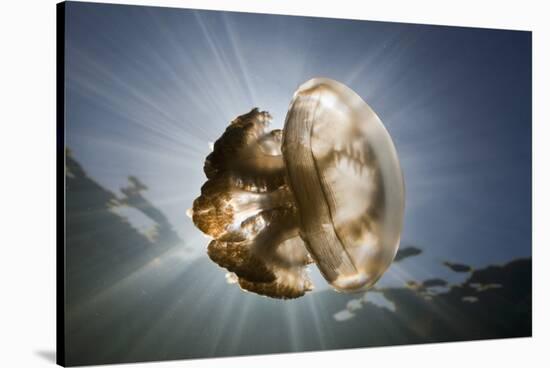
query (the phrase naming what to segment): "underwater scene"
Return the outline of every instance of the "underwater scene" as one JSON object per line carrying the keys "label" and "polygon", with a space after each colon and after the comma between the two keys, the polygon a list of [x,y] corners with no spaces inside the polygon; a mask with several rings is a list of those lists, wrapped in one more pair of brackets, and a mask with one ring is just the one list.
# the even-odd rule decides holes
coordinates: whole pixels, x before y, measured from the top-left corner
{"label": "underwater scene", "polygon": [[531,32],[274,15],[68,2],[65,6],[65,146],[57,153],[65,159],[65,346],[67,366],[200,358],[522,337],[532,335],[531,160]]}

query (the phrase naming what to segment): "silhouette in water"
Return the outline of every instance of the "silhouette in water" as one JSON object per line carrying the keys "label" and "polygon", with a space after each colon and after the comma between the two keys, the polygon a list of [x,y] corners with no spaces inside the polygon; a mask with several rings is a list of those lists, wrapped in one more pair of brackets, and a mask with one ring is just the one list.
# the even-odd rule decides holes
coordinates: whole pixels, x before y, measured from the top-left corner
{"label": "silhouette in water", "polygon": [[[120,190],[126,196],[120,197],[102,187],[89,177],[67,149],[66,154],[66,272],[67,290],[66,294],[68,307],[76,303],[82,298],[97,291],[130,273],[174,246],[182,243],[165,216],[141,195],[146,188],[136,177],[129,177],[130,185]],[[132,207],[141,212],[155,223],[156,236],[153,238],[139,232],[133,227],[127,219],[117,214],[114,209],[125,205]]]}
{"label": "silhouette in water", "polygon": [[[69,152],[66,159],[66,269],[67,281],[66,348],[68,365],[97,364],[306,351],[527,336],[531,336],[531,259],[514,260],[504,265],[476,269],[463,265],[456,272],[466,269],[466,281],[453,285],[442,279],[413,280],[400,287],[378,288],[365,294],[340,294],[330,290],[314,292],[303,298],[284,302],[244,292],[235,285],[229,288],[218,267],[204,256],[204,250],[199,250],[200,258],[190,259],[186,249],[163,213],[145,198],[147,186],[132,176],[120,196],[108,191],[87,175]],[[122,206],[130,206],[148,217],[157,226],[157,237],[148,237],[115,211]],[[418,247],[403,247],[395,258],[397,262],[412,262],[424,253]]]}
{"label": "silhouette in water", "polygon": [[471,267],[467,265],[449,262],[447,261],[443,262],[443,264],[450,269],[455,272],[464,273],[473,271],[472,267]]}
{"label": "silhouette in water", "polygon": [[[471,270],[471,275],[462,283],[450,286],[444,279],[429,279],[422,282],[409,281],[406,288],[380,288],[376,290],[395,306],[394,311],[398,318],[404,320],[415,337],[410,343],[452,341],[512,337],[531,336],[531,302],[532,296],[531,259],[518,259],[502,266],[490,266],[486,268],[475,270],[469,266],[457,268],[454,272],[464,272],[465,267]],[[348,312],[353,313],[348,304]],[[345,319],[352,319],[353,315]]]}
{"label": "silhouette in water", "polygon": [[411,246],[404,248],[400,248],[394,258],[394,262],[398,262],[410,257],[416,256],[422,253],[422,250],[418,248],[413,246]]}

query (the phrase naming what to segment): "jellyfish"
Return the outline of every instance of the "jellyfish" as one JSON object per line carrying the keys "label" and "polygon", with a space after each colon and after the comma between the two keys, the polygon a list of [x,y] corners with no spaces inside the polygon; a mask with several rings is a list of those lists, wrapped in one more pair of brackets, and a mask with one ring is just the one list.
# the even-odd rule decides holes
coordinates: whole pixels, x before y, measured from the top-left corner
{"label": "jellyfish", "polygon": [[272,115],[256,108],[234,119],[215,143],[204,164],[204,170],[207,180],[202,187],[200,196],[194,200],[190,214],[196,227],[212,239],[207,248],[208,257],[231,273],[241,289],[274,298],[288,299],[300,297],[314,288],[307,269],[313,263],[333,289],[340,292],[364,291],[372,287],[392,263],[399,246],[404,210],[404,182],[396,149],[389,134],[376,114],[360,96],[342,83],[326,78],[314,78],[301,85],[295,93],[289,107],[283,130],[268,130]]}

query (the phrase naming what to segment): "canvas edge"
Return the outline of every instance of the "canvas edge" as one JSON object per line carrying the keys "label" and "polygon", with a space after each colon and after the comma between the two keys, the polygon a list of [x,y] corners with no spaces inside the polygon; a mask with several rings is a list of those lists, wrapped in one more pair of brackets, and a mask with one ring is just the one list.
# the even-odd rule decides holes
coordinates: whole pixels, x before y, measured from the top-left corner
{"label": "canvas edge", "polygon": [[56,363],[64,367],[66,363],[65,346],[66,342],[65,335],[65,286],[66,282],[65,277],[65,177],[64,173],[65,169],[65,55],[65,2],[56,3],[56,256]]}

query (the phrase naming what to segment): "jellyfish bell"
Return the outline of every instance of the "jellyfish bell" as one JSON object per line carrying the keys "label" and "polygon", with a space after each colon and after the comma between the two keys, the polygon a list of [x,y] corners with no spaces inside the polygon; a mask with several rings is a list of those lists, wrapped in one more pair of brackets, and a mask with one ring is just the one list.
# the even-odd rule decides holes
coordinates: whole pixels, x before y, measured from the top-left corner
{"label": "jellyfish bell", "polygon": [[404,210],[404,184],[396,150],[389,134],[376,114],[354,91],[339,82],[323,78],[315,78],[299,87],[295,94],[286,117],[282,149],[290,188],[294,194],[301,223],[301,236],[324,277],[332,286],[341,291],[351,291],[364,289],[373,285],[390,265],[398,249]]}
{"label": "jellyfish bell", "polygon": [[201,189],[201,195],[194,202],[190,213],[196,226],[213,239],[207,248],[211,260],[233,273],[241,289],[276,298],[297,298],[314,288],[306,270],[308,264],[315,263],[326,280],[338,291],[361,291],[372,286],[390,265],[398,249],[404,210],[404,183],[396,151],[391,138],[376,114],[356,93],[341,83],[326,78],[315,78],[300,86],[291,102],[283,130],[268,130],[271,115],[255,109],[234,119],[214,145],[212,153],[206,158],[204,170],[208,179]]}

